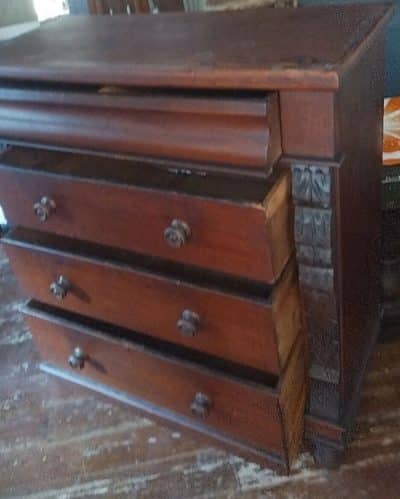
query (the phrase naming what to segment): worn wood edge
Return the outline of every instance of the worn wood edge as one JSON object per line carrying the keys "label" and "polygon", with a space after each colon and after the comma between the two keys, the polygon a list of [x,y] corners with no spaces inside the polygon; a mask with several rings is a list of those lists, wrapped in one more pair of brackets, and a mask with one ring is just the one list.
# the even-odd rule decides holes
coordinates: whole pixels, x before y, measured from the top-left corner
{"label": "worn wood edge", "polygon": [[[272,113],[271,119],[275,120],[276,112],[274,104],[270,112],[268,104],[269,100],[273,104],[276,99],[275,92],[248,97],[227,95],[223,93],[212,97],[208,96],[200,91],[193,95],[179,95],[161,90],[148,95],[141,89],[125,87],[103,87],[98,90],[78,90],[73,87],[69,89],[50,89],[46,86],[42,89],[34,89],[20,85],[13,88],[4,87],[0,81],[0,101],[53,105],[60,105],[64,107],[77,106],[83,106],[87,108],[108,109],[150,113],[157,112],[165,112],[169,114],[180,114],[220,116],[244,117],[265,119]],[[268,125],[272,124],[268,118]],[[107,92],[108,88],[113,89]]]}
{"label": "worn wood edge", "polygon": [[266,143],[265,154],[266,165],[270,168],[277,162],[282,153],[282,137],[281,122],[280,101],[279,92],[267,92],[267,104],[266,109],[267,131],[268,135]]}
{"label": "worn wood edge", "polygon": [[273,276],[270,283],[275,283],[279,278],[290,258],[294,250],[293,225],[293,208],[291,204],[291,178],[290,171],[286,171],[278,179],[272,187],[264,201],[265,219],[265,224],[268,238],[270,242],[267,249]]}
{"label": "worn wood edge", "polygon": [[175,68],[171,67],[161,75],[159,71],[152,70],[146,65],[135,65],[135,71],[131,71],[129,82],[127,81],[125,71],[115,71],[110,73],[108,69],[101,70],[97,69],[96,78],[91,77],[89,73],[82,73],[79,78],[70,74],[67,70],[48,68],[44,70],[33,65],[21,67],[9,65],[5,66],[0,66],[0,71],[2,79],[9,79],[44,82],[60,82],[72,84],[91,84],[157,88],[161,87],[168,88],[179,88],[202,89],[208,88],[224,90],[276,90],[277,88],[285,90],[337,90],[339,86],[339,77],[336,69],[327,70],[322,67],[306,70],[302,69],[284,68],[255,70],[214,69],[197,70],[192,72],[182,71],[180,67]]}
{"label": "worn wood edge", "polygon": [[288,443],[287,449],[288,461],[289,469],[292,466],[298,457],[302,447],[304,440],[305,430],[305,426],[304,411],[307,400],[308,390],[306,381],[305,382],[299,396],[294,403],[303,409],[296,411],[295,416],[291,422],[293,428],[297,428],[297,432],[293,435],[293,430],[292,433],[292,440],[289,440],[290,430],[284,422],[284,430],[287,434],[286,438]]}
{"label": "worn wood edge", "polygon": [[[279,395],[281,394],[283,389],[287,383],[287,378],[290,374],[290,368],[293,360],[296,360],[296,355],[300,349],[305,349],[306,339],[305,331],[301,328],[297,335],[290,351],[288,357],[286,364],[282,370],[276,389],[276,393]],[[305,364],[305,355],[303,355],[303,361]]]}
{"label": "worn wood edge", "polygon": [[327,158],[307,156],[298,156],[283,154],[277,163],[276,168],[290,168],[291,165],[296,164],[310,164],[314,166],[317,166],[329,168],[341,168],[345,160],[345,155],[342,153],[338,153],[335,158]]}
{"label": "worn wood edge", "polygon": [[290,357],[283,375],[278,398],[279,402],[279,408],[281,415],[289,467],[296,457],[303,438],[304,428],[304,410],[306,398],[306,392],[305,345],[305,336],[303,330],[299,334],[290,354]]}
{"label": "worn wood edge", "polygon": [[288,201],[291,196],[291,179],[290,170],[285,170],[287,171],[278,172],[276,181],[271,187],[266,196],[263,205],[264,203],[265,214],[268,222],[285,201]]}
{"label": "worn wood edge", "polygon": [[[293,347],[299,335],[302,330],[300,316],[301,312],[300,297],[296,276],[297,276],[297,270],[295,267],[294,260],[288,263],[281,277],[278,284],[273,292],[272,303],[272,314],[274,321],[274,333],[277,346],[280,366],[281,371],[284,370]],[[289,313],[293,304],[297,305],[294,310],[298,312],[298,327],[296,327],[296,320],[293,321],[294,325],[289,334],[285,327],[285,333],[284,338],[281,331],[285,322],[292,317],[293,311]]]}
{"label": "worn wood edge", "polygon": [[199,433],[212,442],[218,441],[226,450],[240,453],[240,455],[265,467],[270,467],[278,471],[288,474],[289,470],[286,462],[279,458],[279,457],[256,448],[251,447],[242,442],[231,437],[210,427],[196,423],[186,417],[169,410],[163,408],[139,398],[134,397],[123,391],[110,388],[104,384],[89,380],[83,376],[66,371],[49,363],[43,362],[38,365],[41,371],[89,389],[95,392],[123,403],[165,424],[169,424],[175,428],[184,427],[188,430],[198,435]]}

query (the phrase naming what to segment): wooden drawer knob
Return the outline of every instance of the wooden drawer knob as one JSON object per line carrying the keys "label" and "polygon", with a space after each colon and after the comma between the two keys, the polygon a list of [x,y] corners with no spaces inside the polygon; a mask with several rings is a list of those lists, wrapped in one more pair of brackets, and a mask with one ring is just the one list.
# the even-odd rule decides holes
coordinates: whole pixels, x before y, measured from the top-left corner
{"label": "wooden drawer knob", "polygon": [[204,393],[198,392],[195,396],[191,404],[190,408],[193,415],[202,419],[206,418],[209,414],[211,407],[211,400]]}
{"label": "wooden drawer knob", "polygon": [[177,327],[180,332],[182,336],[191,337],[195,336],[199,331],[200,323],[200,319],[199,315],[194,312],[190,310],[184,310],[181,315],[180,319],[177,322]]}
{"label": "wooden drawer knob", "polygon": [[178,248],[184,245],[190,237],[191,233],[190,227],[184,222],[176,219],[171,222],[170,226],[165,229],[164,234],[164,238],[171,247]]}
{"label": "wooden drawer knob", "polygon": [[83,369],[87,356],[84,352],[80,347],[75,347],[68,359],[68,362],[71,368],[78,369]]}
{"label": "wooden drawer knob", "polygon": [[34,212],[38,218],[41,222],[46,222],[50,215],[55,211],[56,207],[56,205],[54,201],[48,197],[47,196],[43,196],[40,200],[40,201],[34,204],[33,208]]}
{"label": "wooden drawer knob", "polygon": [[59,276],[55,282],[51,283],[49,288],[51,293],[53,294],[56,299],[61,300],[65,298],[70,288],[70,284],[68,280],[64,277],[63,276]]}

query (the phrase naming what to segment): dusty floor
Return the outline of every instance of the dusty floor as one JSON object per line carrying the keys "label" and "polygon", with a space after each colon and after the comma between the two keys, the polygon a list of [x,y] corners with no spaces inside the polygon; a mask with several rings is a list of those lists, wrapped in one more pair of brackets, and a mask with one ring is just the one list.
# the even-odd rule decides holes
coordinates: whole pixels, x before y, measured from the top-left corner
{"label": "dusty floor", "polygon": [[133,410],[40,372],[37,367],[38,357],[31,338],[17,310],[21,301],[6,259],[0,252],[0,497],[56,498],[60,499],[89,497],[192,498],[352,498],[400,499],[400,333],[398,342],[382,344],[378,347],[364,388],[356,438],[341,467],[336,472],[315,469],[308,454],[301,455],[291,477],[282,476],[212,447],[201,438],[154,423]]}

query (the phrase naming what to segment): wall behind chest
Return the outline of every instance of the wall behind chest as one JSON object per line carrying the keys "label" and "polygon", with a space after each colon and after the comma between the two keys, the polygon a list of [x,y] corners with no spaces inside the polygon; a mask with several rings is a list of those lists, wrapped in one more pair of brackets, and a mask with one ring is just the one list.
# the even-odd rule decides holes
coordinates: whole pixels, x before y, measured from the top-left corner
{"label": "wall behind chest", "polygon": [[33,2],[33,0],[1,0],[1,5],[0,26],[5,26],[25,22],[33,21],[37,20],[37,17]]}
{"label": "wall behind chest", "polygon": [[[392,0],[392,2],[395,6],[395,13],[391,21],[388,25],[386,29],[385,64],[385,96],[387,97],[400,95],[400,46],[399,42],[400,22],[400,0]],[[354,3],[354,0],[300,0],[300,5],[304,6],[309,5],[321,5]],[[356,0],[360,3],[374,3],[374,0]]]}

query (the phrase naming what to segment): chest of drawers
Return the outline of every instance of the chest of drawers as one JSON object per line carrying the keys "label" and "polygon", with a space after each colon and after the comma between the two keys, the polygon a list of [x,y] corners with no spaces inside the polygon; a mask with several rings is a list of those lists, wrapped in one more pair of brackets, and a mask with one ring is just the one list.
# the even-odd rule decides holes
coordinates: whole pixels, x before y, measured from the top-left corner
{"label": "chest of drawers", "polygon": [[319,462],[331,465],[347,446],[366,363],[379,327],[380,160],[383,57],[383,28],[390,15],[389,6],[365,5],[287,10],[258,9],[238,12],[126,17],[71,17],[48,22],[36,31],[0,46],[0,137],[4,148],[0,160],[0,198],[10,225],[1,238],[27,300],[23,310],[42,357],[44,370],[126,402],[151,415],[196,430],[253,459],[288,470],[304,437]]}

